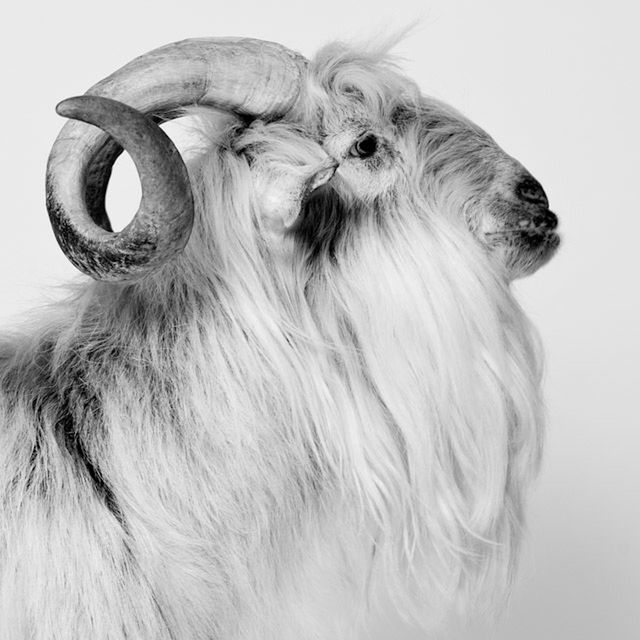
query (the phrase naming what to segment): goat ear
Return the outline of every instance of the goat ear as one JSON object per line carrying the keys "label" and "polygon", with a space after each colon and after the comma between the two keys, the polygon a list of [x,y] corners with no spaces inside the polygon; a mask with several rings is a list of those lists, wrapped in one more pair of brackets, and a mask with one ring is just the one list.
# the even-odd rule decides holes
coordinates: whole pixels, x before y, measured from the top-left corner
{"label": "goat ear", "polygon": [[312,168],[304,177],[295,201],[295,206],[291,207],[283,221],[285,228],[290,229],[295,223],[301,211],[305,204],[315,191],[329,182],[334,175],[338,167],[338,163],[332,156],[327,156],[327,158],[317,165]]}
{"label": "goat ear", "polygon": [[339,163],[333,158],[329,156],[317,164],[297,168],[285,173],[258,175],[258,190],[260,194],[263,228],[272,240],[280,240],[296,223],[305,204],[315,191],[327,183],[334,175]]}
{"label": "goat ear", "polygon": [[307,179],[305,189],[304,198],[308,198],[315,190],[324,185],[333,177],[338,167],[338,162],[333,157],[329,156],[315,168]]}

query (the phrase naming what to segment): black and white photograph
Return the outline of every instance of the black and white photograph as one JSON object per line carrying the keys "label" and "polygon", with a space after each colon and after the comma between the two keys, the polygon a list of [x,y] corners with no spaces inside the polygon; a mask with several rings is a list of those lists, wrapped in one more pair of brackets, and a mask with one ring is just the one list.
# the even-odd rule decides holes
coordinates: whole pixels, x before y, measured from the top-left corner
{"label": "black and white photograph", "polygon": [[1,190],[5,201],[0,259],[0,640],[636,640],[640,634],[640,429],[635,402],[640,386],[640,209],[637,199],[640,97],[640,10],[632,2],[465,0],[206,2],[64,1],[10,5],[3,10]]}

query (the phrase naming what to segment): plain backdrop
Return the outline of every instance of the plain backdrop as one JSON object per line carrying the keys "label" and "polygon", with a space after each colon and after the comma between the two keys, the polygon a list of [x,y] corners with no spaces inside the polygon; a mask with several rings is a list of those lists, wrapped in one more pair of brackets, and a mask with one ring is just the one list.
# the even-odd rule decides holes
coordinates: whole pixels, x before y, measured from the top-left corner
{"label": "plain backdrop", "polygon": [[[546,460],[529,511],[529,532],[520,576],[509,610],[493,631],[469,631],[468,637],[502,640],[631,640],[640,638],[640,424],[636,403],[640,392],[639,238],[640,60],[637,33],[640,16],[635,2],[478,0],[384,1],[354,2],[349,0],[250,2],[112,0],[101,3],[58,1],[47,3],[13,3],[3,8],[0,43],[2,142],[0,146],[2,208],[0,246],[0,327],[18,323],[20,313],[60,294],[60,284],[78,277],[56,245],[45,212],[43,178],[48,150],[63,121],[53,112],[56,101],[79,93],[132,58],[161,44],[194,36],[218,35],[249,36],[278,41],[309,56],[328,39],[363,39],[420,21],[397,49],[406,71],[429,93],[452,103],[483,127],[541,181],[560,220],[564,246],[556,258],[533,277],[516,284],[517,295],[542,334],[547,354],[546,392],[549,420]],[[136,207],[140,189],[125,158],[119,164],[109,202],[123,224]],[[426,636],[382,611],[375,639],[415,640]]]}

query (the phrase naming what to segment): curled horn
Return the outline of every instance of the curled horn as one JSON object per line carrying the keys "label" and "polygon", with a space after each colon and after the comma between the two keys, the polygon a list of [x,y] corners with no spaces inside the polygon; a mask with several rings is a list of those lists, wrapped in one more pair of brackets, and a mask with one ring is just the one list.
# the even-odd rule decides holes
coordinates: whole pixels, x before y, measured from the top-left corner
{"label": "curled horn", "polygon": [[[210,106],[248,116],[272,119],[282,117],[293,107],[300,93],[306,61],[303,57],[275,43],[246,39],[209,39],[188,40],[164,46],[137,58],[91,88],[85,96],[64,101],[58,105],[58,114],[73,119],[64,126],[53,145],[47,168],[47,207],[56,238],[70,261],[83,272],[98,280],[117,281],[135,280],[156,269],[177,254],[187,242],[193,221],[193,202],[187,173],[177,150],[156,123],[178,116],[182,107],[195,104]],[[132,156],[141,179],[142,191],[141,205],[131,223],[120,233],[113,233],[105,208],[105,193],[113,164],[124,147]]]}

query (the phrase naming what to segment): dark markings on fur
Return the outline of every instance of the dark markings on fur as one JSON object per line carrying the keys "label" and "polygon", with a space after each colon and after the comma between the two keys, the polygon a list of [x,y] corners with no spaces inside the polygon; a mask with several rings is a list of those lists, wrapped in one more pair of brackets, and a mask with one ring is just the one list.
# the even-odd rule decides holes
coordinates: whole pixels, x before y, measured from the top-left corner
{"label": "dark markings on fur", "polygon": [[34,402],[33,413],[35,418],[34,422],[35,430],[33,447],[29,459],[28,475],[26,481],[26,486],[27,490],[39,493],[44,497],[47,493],[47,487],[44,482],[36,483],[35,478],[37,465],[43,451],[44,439],[44,422],[42,414],[42,407],[38,405]]}
{"label": "dark markings on fur", "polygon": [[[33,444],[29,457],[29,468],[26,480],[26,489],[45,498],[50,490],[47,457],[52,455],[51,446],[54,442],[72,464],[76,474],[89,482],[96,495],[126,532],[127,524],[114,492],[87,446],[86,432],[91,432],[93,438],[99,438],[103,419],[99,398],[86,382],[88,374],[83,365],[96,359],[97,355],[83,351],[70,351],[64,362],[55,362],[54,339],[45,339],[35,346],[30,358],[8,364],[0,379],[0,390],[9,411],[13,412],[26,402],[34,420]],[[27,380],[31,388],[24,388]],[[61,372],[59,379],[55,371]]]}
{"label": "dark markings on fur", "polygon": [[[26,476],[24,480],[26,490],[45,498],[48,492],[47,475],[38,475],[38,462],[46,453],[46,428],[48,403],[47,399],[52,392],[51,365],[55,343],[46,337],[36,348],[30,359],[16,360],[8,357],[0,376],[0,393],[9,416],[18,411],[26,400],[28,404],[24,409],[34,417],[33,445],[30,453]],[[17,476],[13,484],[17,488],[21,483]]]}
{"label": "dark markings on fur", "polygon": [[350,225],[355,224],[353,217],[353,211],[348,209],[330,186],[319,188],[316,193],[308,202],[297,226],[295,232],[299,240],[310,252],[312,262],[323,255],[335,260],[338,245]]}
{"label": "dark markings on fur", "polygon": [[94,491],[126,532],[128,529],[126,521],[117,501],[115,494],[98,465],[89,454],[79,428],[75,425],[74,414],[70,400],[72,396],[75,404],[75,413],[80,415],[85,420],[89,420],[92,425],[101,417],[96,415],[97,399],[87,395],[84,386],[81,382],[74,392],[66,394],[60,403],[54,426],[57,439],[60,446],[70,457],[78,473],[90,481]]}

